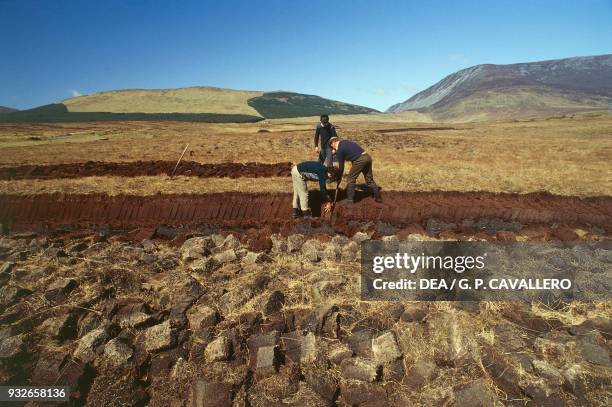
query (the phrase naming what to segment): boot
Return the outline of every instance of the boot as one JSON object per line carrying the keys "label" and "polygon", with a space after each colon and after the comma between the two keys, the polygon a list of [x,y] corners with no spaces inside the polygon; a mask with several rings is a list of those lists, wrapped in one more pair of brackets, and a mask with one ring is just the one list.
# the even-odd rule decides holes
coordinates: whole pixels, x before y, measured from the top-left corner
{"label": "boot", "polygon": [[376,186],[377,187],[371,187],[372,193],[376,203],[383,203],[382,198],[380,193],[380,189]]}
{"label": "boot", "polygon": [[348,185],[346,191],[346,202],[349,203],[354,203],[355,193],[355,185]]}
{"label": "boot", "polygon": [[313,219],[312,213],[310,209],[308,209],[303,211],[302,210],[303,216],[303,217],[305,220],[309,220]]}
{"label": "boot", "polygon": [[292,212],[292,216],[293,218],[297,218],[302,216],[302,211],[298,208],[293,208]]}

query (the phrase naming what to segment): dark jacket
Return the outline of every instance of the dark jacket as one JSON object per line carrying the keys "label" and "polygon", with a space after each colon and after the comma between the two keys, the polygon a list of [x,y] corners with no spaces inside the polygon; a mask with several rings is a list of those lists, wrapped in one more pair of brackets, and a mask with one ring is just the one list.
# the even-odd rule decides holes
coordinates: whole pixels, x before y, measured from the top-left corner
{"label": "dark jacket", "polygon": [[344,168],[344,164],[345,160],[352,162],[356,160],[361,156],[364,151],[358,144],[352,141],[348,140],[340,140],[336,154],[337,159],[339,164],[339,173],[343,175]]}
{"label": "dark jacket", "polygon": [[319,137],[321,140],[321,149],[325,148],[330,139],[337,136],[335,127],[329,122],[325,127],[319,122],[317,125],[315,132],[314,141],[315,147],[317,147],[319,143]]}
{"label": "dark jacket", "polygon": [[297,165],[297,170],[305,179],[318,181],[319,183],[321,198],[322,203],[329,200],[327,191],[326,186],[326,182],[327,174],[326,169],[321,162],[317,161],[305,161]]}

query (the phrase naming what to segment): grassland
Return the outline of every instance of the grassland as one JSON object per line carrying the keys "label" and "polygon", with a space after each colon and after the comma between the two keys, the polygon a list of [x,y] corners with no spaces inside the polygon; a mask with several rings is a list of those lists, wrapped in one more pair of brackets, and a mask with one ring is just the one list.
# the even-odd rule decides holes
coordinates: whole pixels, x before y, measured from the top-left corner
{"label": "grassland", "polygon": [[[612,315],[610,300],[594,303],[577,302],[551,307],[536,303],[526,306],[529,318],[541,317],[558,319],[564,326],[541,336],[544,344],[570,339],[562,354],[536,354],[539,333],[509,317],[524,308],[509,302],[483,301],[471,312],[472,303],[435,302],[431,303],[360,301],[359,260],[345,260],[345,244],[340,257],[326,258],[315,264],[299,253],[274,252],[266,264],[229,263],[212,273],[188,272],[193,263],[181,262],[162,272],[134,257],[134,243],[113,241],[92,244],[92,240],[65,237],[48,241],[59,249],[62,244],[75,262],[69,266],[56,258],[53,250],[43,250],[21,238],[15,238],[16,255],[28,254],[15,273],[41,299],[50,282],[69,277],[79,282],[67,304],[81,304],[86,297],[88,310],[98,314],[116,303],[99,295],[102,281],[111,283],[119,298],[137,299],[154,310],[174,308],[183,295],[183,288],[200,284],[207,289],[197,306],[223,307],[223,320],[214,328],[219,337],[237,333],[247,341],[246,316],[257,315],[269,301],[271,290],[281,290],[284,300],[279,323],[289,316],[318,315],[331,304],[340,306],[339,336],[343,342],[367,326],[375,332],[392,329],[401,352],[402,369],[410,369],[421,361],[437,361],[434,374],[419,390],[396,383],[384,375],[384,386],[403,396],[401,405],[432,405],[452,403],[456,387],[467,385],[481,378],[499,399],[505,399],[504,384],[519,385],[553,382],[543,373],[523,369],[524,358],[544,359],[559,366],[579,367],[588,386],[585,391],[592,405],[605,405],[609,395],[609,368],[590,364],[581,355],[577,342],[590,341],[595,333],[572,335],[565,333],[572,326]],[[532,120],[479,123],[434,123],[425,115],[407,113],[331,117],[341,137],[357,140],[374,158],[374,175],[384,190],[424,191],[437,190],[518,192],[548,191],[556,194],[585,196],[612,195],[612,116],[605,113]],[[0,123],[0,166],[98,161],[176,160],[188,143],[186,159],[207,163],[300,161],[314,158],[313,131],[317,117],[247,123],[131,122],[72,123]],[[275,178],[117,177],[108,176],[71,179],[0,181],[0,193],[35,194],[48,192],[130,194],[291,191],[290,177]],[[230,362],[200,362],[196,357],[175,364],[169,376],[157,376],[149,389],[158,405],[172,405],[161,393],[184,398],[180,388],[213,372],[218,381],[238,383],[233,388],[241,388],[247,370],[240,358]],[[292,371],[283,367],[276,375],[247,382],[251,400],[264,400],[263,395],[285,400],[291,391]],[[397,305],[422,309],[427,318],[423,323],[397,321]],[[39,358],[38,351],[57,348],[42,326],[36,332],[32,361]],[[23,321],[51,310],[40,301],[28,302],[31,297],[23,297],[19,304],[26,304]],[[103,400],[100,405],[118,401],[115,387],[104,393],[97,384],[89,393],[90,400]],[[181,251],[156,241],[155,259],[181,259]],[[330,363],[330,369],[313,370],[317,375],[347,382],[341,369]],[[483,355],[493,348],[508,361],[493,367]],[[317,353],[326,356],[329,338],[316,337]],[[99,372],[99,377],[116,380],[116,370]],[[333,244],[314,241],[326,254]],[[67,249],[83,243],[87,249],[78,253]],[[252,282],[265,280],[269,287],[256,289]],[[228,298],[247,298],[233,306]],[[90,293],[103,300],[90,304]],[[63,343],[63,347],[76,348],[73,341]],[[56,309],[60,318],[66,308]],[[243,297],[241,291],[253,292]],[[44,279],[37,277],[43,269]]]}
{"label": "grassland", "polygon": [[198,178],[181,176],[171,177],[165,176],[118,177],[114,176],[104,177],[88,177],[72,179],[50,179],[18,180],[12,181],[0,180],[0,192],[14,194],[39,193],[37,194],[59,192],[69,194],[84,194],[105,193],[111,196],[118,195],[132,195],[147,196],[161,193],[198,194],[237,191],[249,193],[264,192],[284,192],[291,191],[291,177],[277,177],[256,179],[250,178]]}
{"label": "grassland", "polygon": [[245,91],[207,87],[189,87],[191,88],[168,89],[134,89],[103,92],[67,99],[60,102],[67,106],[70,112],[102,112],[125,113],[133,112],[152,113],[206,113],[239,114],[259,116],[258,112],[247,104],[248,99],[262,95],[261,91]]}
{"label": "grassland", "polygon": [[[534,120],[483,123],[441,124],[453,130],[430,130],[435,124],[383,120],[388,115],[332,116],[341,137],[356,140],[374,157],[374,176],[384,190],[424,191],[439,190],[508,192],[522,193],[547,191],[555,194],[585,196],[612,195],[612,172],[609,164],[612,160],[612,116],[602,113]],[[0,165],[63,163],[97,160],[120,162],[140,160],[176,160],[185,146],[190,144],[185,159],[206,163],[235,162],[297,162],[314,158],[313,131],[316,120],[299,118],[294,120],[284,119],[258,123],[226,124],[167,122],[129,122],[80,124],[0,124]],[[242,191],[290,191],[288,180],[277,178],[265,181],[248,179],[171,179],[160,177],[126,180],[106,177],[102,179],[27,181],[1,183],[0,188],[5,191],[32,193],[60,190],[75,192],[97,192],[105,188],[117,193],[126,192],[137,194],[181,192],[203,192],[216,189]]]}

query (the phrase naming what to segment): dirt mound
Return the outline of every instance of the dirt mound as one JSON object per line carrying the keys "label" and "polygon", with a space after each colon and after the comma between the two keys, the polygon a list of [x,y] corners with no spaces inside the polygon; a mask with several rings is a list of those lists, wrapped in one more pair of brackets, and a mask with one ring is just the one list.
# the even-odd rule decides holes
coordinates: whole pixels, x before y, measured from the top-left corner
{"label": "dirt mound", "polygon": [[[147,197],[129,196],[43,194],[30,196],[16,195],[0,195],[0,222],[10,228],[23,229],[40,229],[47,226],[62,225],[88,226],[101,225],[124,228],[145,228],[159,225],[180,226],[197,226],[252,227],[280,225],[290,222],[291,195],[283,193],[217,193],[200,195],[160,195]],[[477,220],[483,218],[491,218],[528,225],[540,224],[553,225],[557,223],[586,227],[597,226],[608,231],[612,230],[612,197],[600,197],[584,199],[540,194],[517,195],[512,194],[443,192],[385,192],[383,204],[377,204],[370,198],[365,198],[352,205],[341,203],[337,206],[334,216],[334,227],[348,234],[349,226],[361,223],[385,223],[397,228],[419,223],[423,225],[430,220],[459,224],[465,224],[464,220]],[[312,208],[319,208],[314,193]]]}
{"label": "dirt mound", "polygon": [[408,127],[406,128],[396,128],[384,129],[374,130],[378,133],[384,134],[387,133],[391,133],[407,131],[432,131],[455,130],[462,130],[457,128],[451,127]]}
{"label": "dirt mound", "polygon": [[[27,165],[12,167],[0,167],[0,179],[4,180],[21,179],[42,179],[65,178],[75,178],[93,176],[123,176],[127,177],[160,175],[165,174],[170,175],[177,162],[167,161],[140,161],[120,163],[91,161],[83,163],[57,164],[45,165]],[[206,164],[190,161],[182,161],[176,171],[175,175],[202,177],[227,177],[231,178],[246,177],[262,177],[289,176],[291,167],[289,162],[271,164],[253,163],[228,163]]]}
{"label": "dirt mound", "polygon": [[480,192],[388,192],[384,194],[384,204],[377,204],[371,199],[365,199],[351,206],[339,205],[337,215],[348,221],[361,221],[369,219],[375,219],[398,225],[414,223],[434,218],[447,222],[460,222],[466,219],[495,218],[527,224],[546,224],[561,223],[579,226],[596,225],[606,228],[612,227],[612,197],[581,198],[568,196],[558,196],[545,193],[521,194],[504,194]]}

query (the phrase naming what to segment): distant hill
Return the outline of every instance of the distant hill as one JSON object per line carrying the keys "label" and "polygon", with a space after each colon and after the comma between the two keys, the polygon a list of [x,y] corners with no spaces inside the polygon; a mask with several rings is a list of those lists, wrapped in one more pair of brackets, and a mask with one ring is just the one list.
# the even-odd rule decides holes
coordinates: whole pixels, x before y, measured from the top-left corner
{"label": "distant hill", "polygon": [[404,101],[390,107],[387,112],[401,112],[414,110],[423,113],[430,113],[435,120],[480,120],[558,114],[591,110],[607,109],[612,100],[612,55],[602,55],[506,65],[479,65],[453,73],[432,86]]}
{"label": "distant hill", "polygon": [[64,104],[60,103],[53,104],[42,106],[32,109],[7,113],[0,115],[0,123],[5,122],[13,123],[18,122],[37,122],[41,123],[64,122],[118,121],[184,121],[197,122],[220,123],[235,122],[233,123],[248,122],[257,122],[264,119],[260,116],[233,114],[205,113],[143,113],[83,112],[70,112]]}
{"label": "distant hill", "polygon": [[294,117],[315,116],[323,113],[332,114],[361,114],[378,112],[376,110],[361,106],[341,102],[323,98],[318,96],[287,92],[268,92],[248,100],[248,104],[260,113],[263,117],[270,118],[283,118]]}
{"label": "distant hill", "polygon": [[70,122],[120,120],[170,120],[216,122],[254,122],[269,118],[283,118],[319,115],[323,113],[334,114],[359,114],[376,112],[376,110],[310,95],[288,92],[274,92],[246,91],[208,87],[191,87],[174,89],[133,89],[102,92],[66,99],[56,103],[24,111],[10,113],[2,116],[0,121],[5,122],[16,121],[20,122],[31,121]]}
{"label": "distant hill", "polygon": [[9,113],[19,111],[16,109],[8,107],[0,106],[0,114],[5,113]]}
{"label": "distant hill", "polygon": [[206,113],[229,114],[242,114],[256,116],[261,116],[258,112],[248,105],[247,101],[252,98],[263,95],[263,92],[255,91],[245,91],[208,87],[190,87],[188,88],[166,89],[131,89],[102,92],[66,99],[59,102],[66,106],[69,112],[149,113]]}

